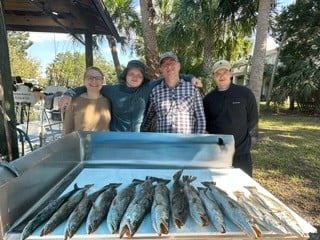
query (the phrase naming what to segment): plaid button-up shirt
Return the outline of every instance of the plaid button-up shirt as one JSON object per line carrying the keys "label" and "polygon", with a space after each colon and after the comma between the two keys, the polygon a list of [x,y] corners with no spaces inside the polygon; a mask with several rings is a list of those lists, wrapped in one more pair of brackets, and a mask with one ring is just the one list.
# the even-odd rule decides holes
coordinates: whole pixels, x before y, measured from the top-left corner
{"label": "plaid button-up shirt", "polygon": [[148,109],[143,126],[143,131],[147,131],[151,129],[151,125],[156,121],[155,128],[155,132],[174,133],[198,133],[200,134],[205,132],[205,124],[206,124],[204,111],[202,98],[197,88],[193,86],[190,82],[180,79],[176,87],[172,88],[167,87],[164,81],[163,81],[153,89],[150,95]]}

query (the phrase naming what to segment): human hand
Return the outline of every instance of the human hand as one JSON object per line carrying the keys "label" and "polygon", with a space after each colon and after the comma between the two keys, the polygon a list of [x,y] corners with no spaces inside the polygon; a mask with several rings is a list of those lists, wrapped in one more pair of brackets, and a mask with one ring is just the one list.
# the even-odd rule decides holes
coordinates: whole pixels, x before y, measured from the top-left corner
{"label": "human hand", "polygon": [[202,81],[199,79],[195,77],[194,76],[191,80],[191,82],[193,85],[194,86],[198,88],[199,88],[203,87]]}
{"label": "human hand", "polygon": [[59,100],[58,105],[62,112],[63,112],[70,109],[71,108],[71,104],[72,98],[69,96],[64,95],[62,96],[61,96]]}

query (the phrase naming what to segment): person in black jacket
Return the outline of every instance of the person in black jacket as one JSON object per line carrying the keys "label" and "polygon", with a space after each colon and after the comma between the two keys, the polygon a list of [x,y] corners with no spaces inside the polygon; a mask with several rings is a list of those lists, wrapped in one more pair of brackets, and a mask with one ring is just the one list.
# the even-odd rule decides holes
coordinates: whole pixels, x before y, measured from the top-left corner
{"label": "person in black jacket", "polygon": [[206,119],[206,129],[208,133],[215,134],[230,134],[234,136],[235,144],[235,153],[233,159],[233,167],[242,169],[245,172],[252,177],[252,163],[250,151],[251,147],[251,140],[250,131],[254,128],[258,121],[258,114],[257,103],[254,95],[250,89],[244,86],[236,85],[232,83],[232,77],[231,66],[229,62],[225,60],[220,60],[213,65],[212,76],[217,87],[206,95],[203,100]]}

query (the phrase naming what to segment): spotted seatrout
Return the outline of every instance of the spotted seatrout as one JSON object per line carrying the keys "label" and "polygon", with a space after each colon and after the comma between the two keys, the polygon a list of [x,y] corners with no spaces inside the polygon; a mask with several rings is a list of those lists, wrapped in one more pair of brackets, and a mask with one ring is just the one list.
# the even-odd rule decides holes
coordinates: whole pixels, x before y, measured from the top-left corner
{"label": "spotted seatrout", "polygon": [[257,238],[263,235],[259,227],[257,226],[255,221],[251,215],[236,201],[230,197],[228,195],[225,191],[222,190],[217,187],[216,186],[214,182],[202,182],[203,185],[209,188],[209,189],[213,195],[213,196],[218,203],[222,210],[224,214],[242,230],[250,236],[253,237]]}
{"label": "spotted seatrout", "polygon": [[184,191],[184,185],[180,178],[182,174],[183,170],[178,170],[173,176],[173,184],[170,193],[171,209],[172,213],[173,221],[176,227],[179,228],[183,227],[186,221],[188,214],[189,211],[188,206],[188,200],[186,195]]}
{"label": "spotted seatrout", "polygon": [[189,211],[191,216],[198,225],[203,226],[208,226],[209,224],[209,219],[204,206],[198,192],[195,188],[195,187],[191,185],[191,181],[192,182],[197,178],[193,176],[183,176],[182,179],[183,179],[184,187],[184,191],[187,197],[188,201]]}
{"label": "spotted seatrout", "polygon": [[91,185],[87,185],[83,188],[70,197],[50,218],[43,227],[41,231],[40,236],[44,236],[52,231],[61,223],[66,219],[81,200],[83,197],[85,193],[93,184],[89,184]]}
{"label": "spotted seatrout", "polygon": [[257,203],[245,196],[244,192],[239,191],[235,191],[234,194],[237,198],[237,200],[249,213],[252,216],[256,219],[257,223],[264,227],[266,229],[274,232],[280,234],[288,234],[288,232],[284,225],[267,211],[263,208]]}
{"label": "spotted seatrout", "polygon": [[40,211],[37,215],[30,220],[24,228],[20,239],[22,240],[26,239],[29,235],[31,235],[33,231],[45,221],[50,218],[59,207],[69,198],[79,190],[83,189],[79,187],[75,183],[74,188],[74,189],[66,193],[60,197],[56,199],[49,202],[47,206]]}
{"label": "spotted seatrout", "polygon": [[169,230],[169,219],[170,207],[169,190],[166,185],[170,182],[170,180],[158,179],[155,180],[159,183],[154,187],[154,196],[151,209],[151,217],[152,225],[154,229],[160,237],[163,234],[168,234]]}
{"label": "spotted seatrout", "polygon": [[109,211],[107,217],[107,225],[110,233],[114,234],[114,233],[118,232],[120,222],[130,202],[134,196],[136,186],[144,181],[140,180],[134,179],[131,184],[130,184],[120,191],[118,193],[113,200],[110,206]]}
{"label": "spotted seatrout", "polygon": [[72,237],[76,232],[88,214],[92,205],[98,196],[103,192],[109,188],[119,184],[113,183],[110,184],[106,185],[100,189],[90,194],[85,194],[85,195],[76,207],[72,212],[67,221],[67,222],[64,233],[65,240]]}
{"label": "spotted seatrout", "polygon": [[130,203],[121,221],[119,230],[120,238],[124,236],[133,237],[144,218],[144,217],[150,210],[152,203],[153,199],[154,191],[153,181],[151,179],[147,179],[137,187],[137,191],[133,199]]}
{"label": "spotted seatrout", "polygon": [[224,233],[226,232],[226,229],[224,220],[222,212],[218,205],[218,204],[208,189],[209,188],[198,188],[200,197],[204,205],[209,218],[214,226],[219,232]]}
{"label": "spotted seatrout", "polygon": [[251,199],[261,206],[262,207],[268,210],[272,215],[283,223],[286,228],[287,229],[294,234],[300,237],[305,237],[306,235],[303,230],[300,226],[296,219],[293,215],[288,209],[285,205],[268,196],[261,192],[254,186],[246,186],[246,187],[250,192],[252,194],[248,197]]}
{"label": "spotted seatrout", "polygon": [[89,234],[95,231],[103,220],[107,215],[110,206],[112,201],[116,195],[117,193],[116,188],[121,185],[120,182],[119,184],[115,184],[103,192],[98,196],[96,200],[93,204],[89,212],[86,223],[86,230],[88,234]]}

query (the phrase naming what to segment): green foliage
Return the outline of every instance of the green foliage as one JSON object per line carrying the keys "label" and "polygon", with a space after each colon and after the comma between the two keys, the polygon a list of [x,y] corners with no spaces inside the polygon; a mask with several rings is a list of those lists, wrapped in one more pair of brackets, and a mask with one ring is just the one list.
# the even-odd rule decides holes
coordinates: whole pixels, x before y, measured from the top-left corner
{"label": "green foliage", "polygon": [[[50,63],[46,69],[47,78],[49,79],[48,85],[57,85],[69,87],[73,87],[83,85],[83,78],[85,70],[85,57],[84,53],[76,52],[73,53],[69,51],[62,53],[58,53],[56,57],[52,63]],[[114,71],[112,65],[108,64],[101,55],[94,55],[94,65],[100,68],[104,72],[107,83],[116,83],[116,76]]]}
{"label": "green foliage", "polygon": [[30,58],[27,54],[27,50],[32,44],[32,42],[28,40],[30,34],[26,32],[11,32],[9,31],[7,36],[8,38],[8,45],[9,49],[10,59],[11,72],[12,76],[20,76],[24,79],[37,79],[40,74],[40,64],[37,60]]}
{"label": "green foliage", "polygon": [[158,12],[157,37],[159,51],[162,52],[169,50],[176,52],[180,58],[182,64],[182,68],[190,71],[197,76],[204,76],[208,75],[208,68],[216,59],[223,58],[233,61],[240,59],[245,59],[251,50],[251,41],[246,36],[250,36],[255,22],[248,19],[251,15],[247,15],[246,21],[238,21],[231,25],[229,17],[225,19],[221,18],[220,12],[227,9],[219,8],[219,0],[202,0],[198,1],[190,0],[183,0],[181,1],[170,1],[174,5],[169,5],[169,1],[158,1],[158,5],[160,9]]}
{"label": "green foliage", "polygon": [[29,40],[29,34],[30,33],[26,32],[8,31],[7,35],[8,39],[8,45],[15,49],[16,49],[16,51],[24,55],[25,57],[27,54],[27,49],[33,44],[32,41]]}
{"label": "green foliage", "polygon": [[106,6],[117,29],[122,36],[121,39],[122,50],[124,50],[124,47],[133,44],[132,39],[137,35],[142,37],[141,23],[139,19],[138,15],[134,8],[132,0],[102,0]]}
{"label": "green foliage", "polygon": [[280,15],[276,16],[273,25],[273,35],[280,41],[286,32],[287,38],[280,55],[280,60],[284,65],[283,70],[279,71],[279,77],[280,79],[276,88],[282,89],[291,94],[299,103],[312,102],[319,105],[320,103],[320,67],[319,63],[320,43],[320,32],[319,28],[320,12],[320,6],[318,0],[311,0],[307,1],[297,1],[296,4],[288,6]]}

